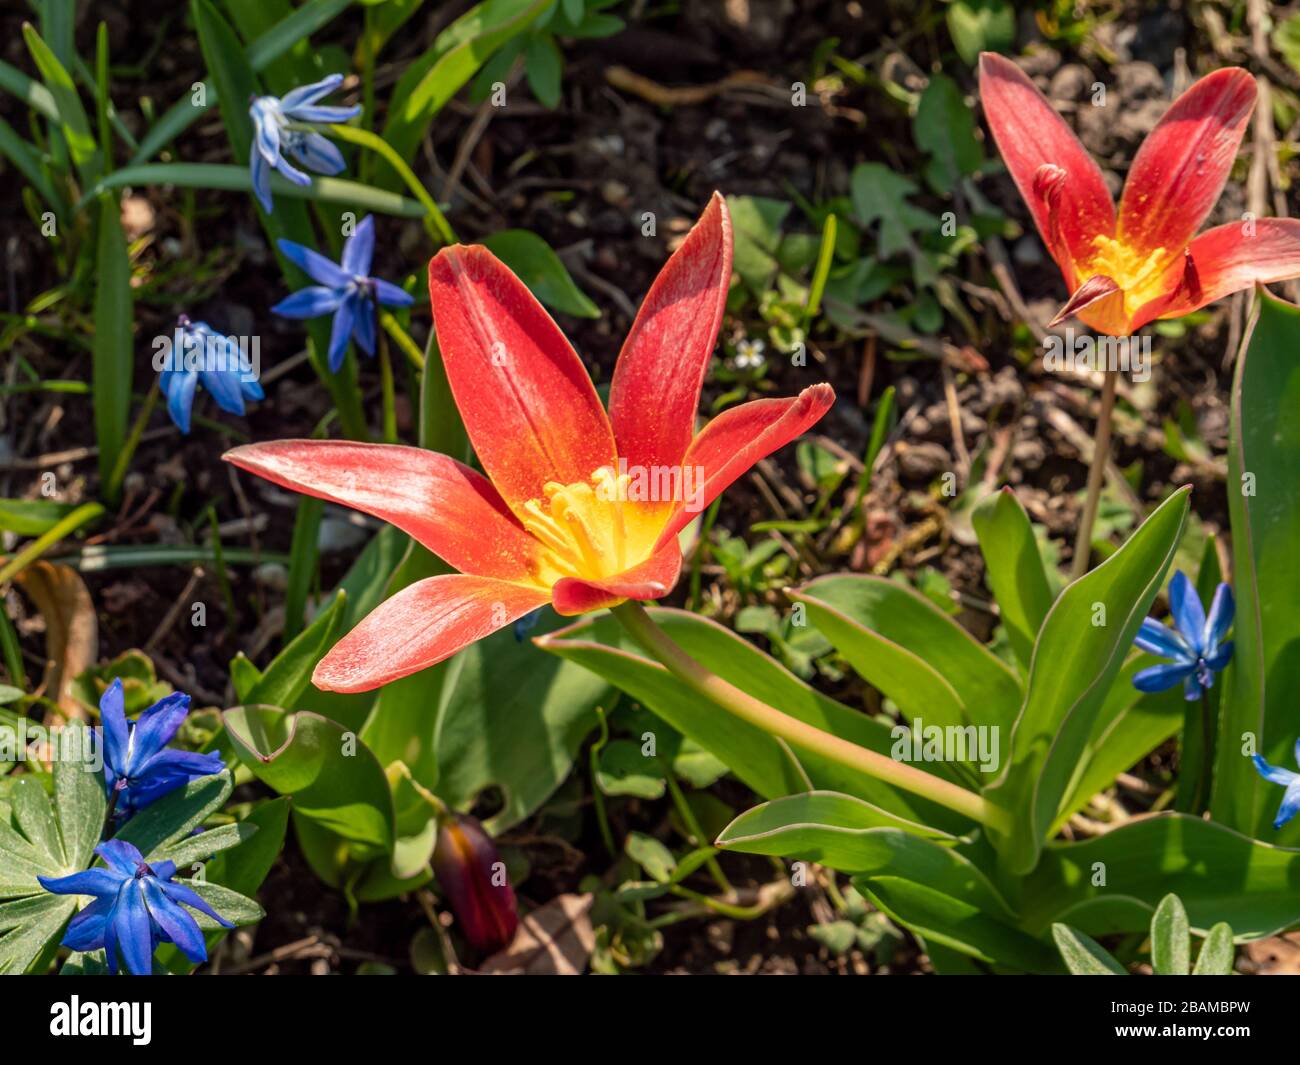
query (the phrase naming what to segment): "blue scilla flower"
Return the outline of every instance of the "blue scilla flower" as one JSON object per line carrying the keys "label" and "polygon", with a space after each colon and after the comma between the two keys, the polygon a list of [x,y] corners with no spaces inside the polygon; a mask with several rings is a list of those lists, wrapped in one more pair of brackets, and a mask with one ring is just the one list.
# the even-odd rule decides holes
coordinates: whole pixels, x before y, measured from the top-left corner
{"label": "blue scilla flower", "polygon": [[1223,641],[1234,620],[1234,600],[1230,587],[1223,582],[1217,586],[1208,616],[1190,579],[1180,570],[1170,582],[1169,599],[1174,630],[1150,618],[1144,620],[1134,643],[1142,650],[1172,660],[1167,663],[1142,670],[1133,677],[1134,687],[1145,692],[1162,692],[1182,680],[1186,700],[1195,700],[1212,686],[1214,674],[1225,668],[1233,653],[1233,641]]}
{"label": "blue scilla flower", "polygon": [[[1300,811],[1300,774],[1278,767],[1272,766],[1258,754],[1253,756],[1254,765],[1262,777],[1272,783],[1284,786],[1285,790],[1273,827],[1279,829]],[[1295,759],[1300,765],[1300,739],[1295,745]]]}
{"label": "blue scilla flower", "polygon": [[269,96],[253,97],[249,109],[254,125],[254,145],[250,155],[251,179],[255,196],[268,215],[273,209],[269,173],[273,168],[294,184],[307,187],[311,179],[289,162],[291,158],[314,172],[330,176],[340,173],[346,166],[338,148],[320,133],[310,128],[309,123],[340,123],[357,116],[362,110],[360,106],[346,107],[320,106],[318,102],[338,87],[343,80],[342,74],[334,74],[318,82],[293,89],[282,97]]}
{"label": "blue scilla flower", "polygon": [[160,373],[159,386],[166,400],[169,415],[182,433],[188,434],[191,426],[192,407],[200,382],[222,410],[243,416],[246,401],[264,399],[263,389],[254,376],[255,371],[236,338],[217,333],[206,322],[193,322],[183,314],[178,320],[170,353]]}
{"label": "blue scilla flower", "polygon": [[229,929],[234,926],[215,912],[203,898],[184,884],[173,881],[177,866],[171,861],[159,861],[150,867],[136,847],[122,840],[110,840],[94,848],[106,865],[59,878],[37,877],[42,887],[53,894],[94,896],[94,901],[85,907],[69,923],[62,944],[82,953],[103,948],[110,973],[117,973],[120,961],[133,975],[148,975],[152,972],[153,955],[159,943],[174,943],[191,962],[205,962],[207,953],[203,932],[185,906],[197,910]]}
{"label": "blue scilla flower", "polygon": [[350,336],[369,355],[374,355],[376,335],[376,303],[393,306],[407,306],[413,303],[413,297],[394,284],[368,276],[373,256],[374,238],[373,216],[367,216],[345,242],[339,264],[300,244],[283,238],[278,242],[281,252],[319,284],[299,290],[274,306],[271,311],[286,317],[304,319],[334,314],[328,353],[328,365],[333,372],[341,366]]}
{"label": "blue scilla flower", "polygon": [[135,722],[128,721],[125,714],[123,687],[120,678],[114,680],[100,700],[104,755],[104,770],[112,814],[119,816],[129,816],[191,780],[221,772],[225,767],[221,755],[196,753],[166,748],[188,713],[190,697],[182,693],[172,693],[142,712]]}

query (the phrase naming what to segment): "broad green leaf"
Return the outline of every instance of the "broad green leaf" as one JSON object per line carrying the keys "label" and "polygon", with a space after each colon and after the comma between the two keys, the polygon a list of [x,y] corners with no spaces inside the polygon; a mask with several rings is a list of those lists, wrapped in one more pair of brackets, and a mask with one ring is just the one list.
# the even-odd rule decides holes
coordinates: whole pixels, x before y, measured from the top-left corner
{"label": "broad green leaf", "polygon": [[1295,770],[1293,748],[1296,741],[1296,695],[1300,688],[1300,574],[1300,509],[1296,497],[1296,470],[1300,468],[1300,363],[1295,356],[1300,343],[1300,308],[1261,292],[1257,322],[1238,358],[1231,396],[1227,491],[1231,519],[1235,595],[1234,658],[1223,678],[1212,812],[1216,820],[1261,838],[1300,844],[1300,819],[1275,832],[1271,825],[1283,792],[1259,776],[1244,746],[1252,736],[1255,750],[1271,763]]}
{"label": "broad green leaf", "polygon": [[922,596],[898,582],[873,576],[834,575],[814,580],[795,593],[795,599],[807,603],[811,620],[832,642],[862,677],[892,698],[908,718],[922,717],[940,725],[986,725],[1006,727],[1013,719],[1022,695],[1018,678],[1000,659]]}
{"label": "broad green leaf", "polygon": [[339,634],[339,626],[346,601],[346,593],[339,591],[328,607],[321,611],[306,629],[287,645],[266,668],[243,700],[246,704],[265,704],[289,710],[296,709],[298,701],[310,682],[312,671],[336,641]]}
{"label": "broad green leaf", "polygon": [[1153,916],[1151,926],[1151,953],[1153,969],[1156,975],[1188,975],[1190,962],[1190,931],[1187,913],[1178,897],[1171,893],[1161,900]]}
{"label": "broad green leaf", "polygon": [[855,797],[827,791],[814,791],[771,800],[742,813],[725,828],[716,841],[719,848],[814,861],[845,872],[856,872],[875,867],[878,862],[878,839],[871,831],[882,828],[896,828],[921,836],[952,842],[956,839],[948,833],[906,820]]}
{"label": "broad green leaf", "polygon": [[1054,952],[1044,943],[990,914],[984,907],[965,898],[948,894],[928,882],[892,876],[859,877],[852,882],[872,903],[894,921],[909,928],[928,943],[935,942],[979,960],[1018,972],[1047,973],[1058,971],[1061,964]]}
{"label": "broad green leaf", "polygon": [[291,799],[284,797],[261,802],[238,824],[256,829],[252,836],[242,839],[237,846],[216,854],[206,863],[205,878],[210,882],[220,884],[244,895],[253,895],[261,886],[283,847]]}
{"label": "broad green leaf", "polygon": [[1073,975],[1128,975],[1127,970],[1117,962],[1109,952],[1089,936],[1065,924],[1054,923],[1051,930],[1053,938],[1067,967]]}
{"label": "broad green leaf", "polygon": [[1009,52],[1015,42],[1015,8],[1006,0],[953,0],[946,12],[947,25],[955,46],[963,61],[972,66],[977,62],[981,51]]}
{"label": "broad green leaf", "polygon": [[[444,30],[427,51],[408,66],[394,88],[383,138],[408,162],[413,159],[434,118],[446,103],[471,79],[482,64],[503,44],[525,30],[554,0],[488,0],[472,8]],[[394,188],[398,176],[389,170],[386,184]]]}
{"label": "broad green leaf", "polygon": [[1053,835],[1097,794],[1112,785],[1119,774],[1133,768],[1151,752],[1177,733],[1182,723],[1184,702],[1181,685],[1159,693],[1143,694],[1132,685],[1132,678],[1140,670],[1156,664],[1158,660],[1143,652],[1131,656],[1115,679],[1094,723],[1092,733],[1080,757],[1074,778],[1049,833]]}
{"label": "broad green leaf", "polygon": [[39,894],[0,903],[0,975],[11,975],[39,971],[52,959],[64,927],[77,910],[77,896],[45,894]]}
{"label": "broad green leaf", "polygon": [[112,484],[117,460],[126,440],[134,365],[133,352],[133,301],[130,263],[125,235],[120,224],[120,206],[116,195],[105,194],[100,199],[94,304],[94,324],[92,372],[93,403],[101,482],[107,486]]}
{"label": "broad green leaf", "polygon": [[[672,677],[663,666],[648,657],[611,615],[589,617],[539,640],[540,645],[603,676],[731,768],[734,773],[760,795],[771,798],[819,789],[848,793],[906,819],[952,831],[966,831],[970,822],[943,807],[802,751],[799,755],[771,735],[734,717]],[[679,610],[651,609],[651,616],[691,657],[751,695],[800,720],[887,756],[896,742],[891,728],[819,693],[770,657],[715,622]],[[939,762],[926,768],[951,781],[953,770]]]}
{"label": "broad green leaf", "polygon": [[595,319],[600,317],[600,310],[577,286],[559,257],[541,237],[527,230],[513,229],[498,232],[485,237],[482,242],[516,274],[540,301],[552,310],[579,317]]}
{"label": "broad green leaf", "polygon": [[1210,929],[1202,945],[1192,975],[1231,975],[1234,968],[1235,952],[1233,931],[1227,923],[1219,922]]}
{"label": "broad green leaf", "polygon": [[439,813],[443,808],[439,800],[428,790],[413,779],[408,768],[402,762],[396,762],[386,768],[386,774],[393,792],[396,838],[390,871],[397,880],[404,880],[418,875],[429,863],[436,844]]}
{"label": "broad green leaf", "polygon": [[[361,738],[384,766],[401,761],[423,787],[441,793],[439,778],[440,752],[437,742],[438,723],[442,708],[450,698],[465,655],[458,654],[417,673],[386,684],[378,692],[360,732]],[[387,582],[383,595],[388,597],[422,579],[449,572],[450,568],[419,544],[408,540],[409,546],[400,564]]]}
{"label": "broad green leaf", "polygon": [[1008,871],[1023,874],[1033,869],[1058,808],[1074,776],[1101,707],[1129,651],[1142,620],[1162,584],[1185,525],[1189,488],[1174,492],[1110,559],[1066,588],[1050,609],[1035,645],[1024,705],[1013,727],[1004,775],[985,795],[1013,816],[1011,832],[989,831]]}
{"label": "broad green leaf", "polygon": [[[410,542],[407,536],[393,526],[385,525],[372,538],[356,557],[336,589],[347,596],[336,635],[336,641],[344,636],[385,598],[387,585],[407,549]],[[376,692],[354,693],[324,692],[309,684],[298,700],[298,708],[315,711],[354,731],[360,731],[376,699]],[[240,702],[246,702],[244,695],[239,694]]]}
{"label": "broad green leaf", "polygon": [[498,834],[534,812],[563,782],[585,737],[596,727],[596,704],[608,704],[611,692],[605,679],[577,665],[550,657],[528,638],[545,634],[564,622],[548,610],[527,638],[517,639],[511,626],[471,645],[456,656],[460,664],[447,697],[438,709],[436,744],[439,797],[456,808],[466,809],[483,789],[494,786],[501,788],[504,806],[484,823],[490,834]]}
{"label": "broad green leaf", "polygon": [[876,222],[881,223],[877,245],[880,258],[885,259],[913,247],[911,233],[922,217],[907,201],[907,197],[918,191],[918,186],[909,178],[880,163],[860,163],[853,171],[851,177],[851,193],[855,219],[865,228]]}
{"label": "broad green leaf", "polygon": [[116,832],[114,837],[132,843],[147,859],[157,856],[167,847],[187,837],[226,801],[233,788],[232,772],[228,769],[220,773],[192,780],[141,810]]}
{"label": "broad green leaf", "polygon": [[[248,166],[212,163],[173,162],[135,165],[116,170],[96,183],[87,196],[122,187],[167,186],[249,192],[253,189]],[[392,192],[340,178],[311,175],[311,185],[301,186],[291,183],[277,173],[271,175],[272,192],[277,201],[282,198],[336,204],[399,217],[422,218],[427,212],[420,203]]]}
{"label": "broad green leaf", "polygon": [[632,740],[616,739],[606,744],[599,753],[595,783],[603,794],[611,796],[630,796],[652,800],[662,797],[667,787],[663,765],[656,759],[643,755],[641,744]]}
{"label": "broad green leaf", "polygon": [[257,830],[255,826],[243,823],[237,823],[220,826],[183,839],[158,851],[156,857],[174,862],[181,871],[196,863],[202,862],[220,852],[235,847],[252,838]]}
{"label": "broad green leaf", "polygon": [[[265,916],[265,912],[257,902],[222,885],[202,880],[187,880],[177,877],[178,881],[187,885],[208,903],[214,911],[236,926],[246,926],[258,922]],[[190,910],[191,914],[202,929],[206,931],[222,930],[222,926],[200,911]]]}
{"label": "broad green leaf", "polygon": [[1032,932],[1044,931],[1055,921],[1065,922],[1093,936],[1122,932],[1145,933],[1157,905],[1171,891],[1183,901],[1192,929],[1204,929],[1225,920],[1241,938],[1269,936],[1300,922],[1300,894],[1296,889],[1300,851],[1259,842],[1213,821],[1169,812],[1135,819],[1096,838],[1076,843],[1053,843],[1044,848],[1039,866],[1025,879],[1020,909],[1024,926]]}
{"label": "broad green leaf", "polygon": [[671,878],[676,866],[675,860],[670,850],[656,838],[639,832],[629,832],[625,840],[625,853],[658,883],[665,883]]}
{"label": "broad green leaf", "polygon": [[967,106],[960,89],[952,79],[942,74],[933,74],[921,95],[913,122],[913,135],[918,147],[932,157],[925,169],[926,179],[935,190],[949,195],[962,179],[978,171],[984,154],[975,135],[975,120],[971,108]]}
{"label": "broad green leaf", "polygon": [[972,522],[986,566],[986,577],[1013,650],[1023,666],[1028,670],[1035,640],[1053,600],[1053,596],[1030,521],[1018,499],[1009,487],[987,497],[973,511]]}
{"label": "broad green leaf", "polygon": [[[1060,966],[1053,952],[1044,944],[1016,927],[1016,919],[1002,893],[961,849],[893,827],[859,829],[843,844],[832,844],[829,832],[821,842],[832,847],[835,859],[851,865],[856,872],[853,885],[893,919],[931,940],[979,959],[1027,971],[1050,971]],[[782,851],[780,840],[761,832],[748,836],[741,850]],[[809,829],[792,816],[791,828],[802,835]],[[792,857],[810,857],[817,849],[796,849]],[[769,807],[788,806],[801,796],[770,803]],[[728,839],[735,825],[723,833]],[[807,845],[795,835],[801,847]]]}
{"label": "broad green leaf", "polygon": [[237,756],[258,778],[279,794],[292,796],[295,816],[310,820],[354,845],[356,853],[373,857],[391,850],[394,838],[394,813],[392,796],[383,770],[371,750],[336,723],[309,712],[291,713],[279,707],[248,705],[224,711],[223,717]]}
{"label": "broad green leaf", "polygon": [[8,812],[0,811],[0,975],[43,970],[52,960],[65,924],[77,910],[77,896],[46,894],[36,877],[62,877],[89,867],[103,826],[106,805],[101,775],[95,770],[89,729],[75,722],[61,729],[54,769],[54,801],[35,777],[25,775],[7,779]]}
{"label": "broad green leaf", "polygon": [[[272,28],[249,45],[245,52],[247,63],[253,72],[260,72],[300,41],[328,23],[351,4],[351,0],[308,0]],[[134,167],[146,162],[205,113],[207,109],[218,102],[218,89],[206,81],[203,85],[206,102],[200,106],[195,104],[193,92],[189,91],[179,100],[154,124],[143,138],[129,164]]]}
{"label": "broad green leaf", "polygon": [[553,111],[560,103],[562,86],[563,58],[552,36],[545,34],[536,34],[529,39],[525,51],[525,70],[528,83],[539,103]]}
{"label": "broad green leaf", "polygon": [[[283,797],[260,802],[237,827],[253,830],[234,847],[215,853],[204,865],[203,878],[206,882],[220,885],[244,896],[255,896],[283,848],[288,821],[290,798]],[[161,945],[156,956],[160,964],[169,971],[178,974],[190,973],[197,967],[171,945]],[[205,936],[210,957],[213,948],[226,934],[226,929],[207,929]]]}
{"label": "broad green leaf", "polygon": [[70,867],[80,869],[87,867],[92,859],[93,849],[100,841],[106,807],[102,773],[94,769],[99,760],[90,756],[98,742],[93,731],[82,724],[69,724],[60,733],[59,745],[63,756],[53,766],[55,804],[58,814],[62,850]]}

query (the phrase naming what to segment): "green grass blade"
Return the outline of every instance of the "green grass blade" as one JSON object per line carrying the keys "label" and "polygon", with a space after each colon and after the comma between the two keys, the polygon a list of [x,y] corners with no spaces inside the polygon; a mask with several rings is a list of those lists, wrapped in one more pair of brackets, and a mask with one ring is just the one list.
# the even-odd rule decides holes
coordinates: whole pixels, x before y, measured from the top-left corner
{"label": "green grass blade", "polygon": [[99,230],[96,257],[96,284],[94,302],[95,334],[93,340],[92,376],[94,413],[101,483],[107,488],[111,486],[114,467],[126,440],[132,380],[133,306],[131,271],[126,239],[120,223],[120,208],[116,195],[105,195],[100,199]]}
{"label": "green grass blade", "polygon": [[[152,163],[140,165],[129,165],[106,176],[95,185],[87,197],[117,188],[166,185],[251,193],[252,185],[248,167],[233,164],[183,163]],[[367,211],[408,218],[424,218],[427,208],[416,201],[397,194],[344,179],[314,176],[310,186],[301,187],[287,181],[278,174],[272,174],[272,189],[275,196],[360,207]]]}
{"label": "green grass blade", "polygon": [[99,174],[98,149],[91,131],[89,120],[70,74],[30,23],[23,23],[24,39],[46,86],[56,101],[61,130],[71,153],[72,160],[84,182],[91,183]]}

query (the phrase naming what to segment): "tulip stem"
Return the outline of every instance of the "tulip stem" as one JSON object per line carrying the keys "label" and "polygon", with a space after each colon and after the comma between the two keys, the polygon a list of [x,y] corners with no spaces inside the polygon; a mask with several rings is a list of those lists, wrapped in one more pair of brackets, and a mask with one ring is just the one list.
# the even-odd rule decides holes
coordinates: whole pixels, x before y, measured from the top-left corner
{"label": "tulip stem", "polygon": [[1087,484],[1086,497],[1077,532],[1072,563],[1071,580],[1077,580],[1086,574],[1091,554],[1092,535],[1109,457],[1112,428],[1112,414],[1115,401],[1118,371],[1105,370],[1101,405],[1094,438],[1094,448]]}
{"label": "tulip stem", "polygon": [[917,768],[858,745],[783,712],[742,691],[692,658],[657,625],[638,601],[629,600],[613,609],[613,614],[644,649],[687,686],[736,717],[802,750],[934,801],[984,825],[1006,829],[1011,823],[1006,811],[970,791]]}
{"label": "tulip stem", "polygon": [[1198,816],[1209,808],[1212,791],[1215,737],[1214,723],[1212,719],[1209,691],[1203,688],[1200,701],[1202,736],[1202,747],[1198,789],[1196,795],[1196,803],[1192,812]]}

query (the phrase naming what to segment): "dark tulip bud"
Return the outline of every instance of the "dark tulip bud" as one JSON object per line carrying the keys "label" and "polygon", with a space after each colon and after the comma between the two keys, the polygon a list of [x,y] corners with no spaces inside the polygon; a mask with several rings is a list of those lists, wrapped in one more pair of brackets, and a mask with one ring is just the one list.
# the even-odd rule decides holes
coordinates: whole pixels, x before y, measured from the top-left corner
{"label": "dark tulip bud", "polygon": [[432,862],[435,875],[465,938],[473,948],[485,953],[493,953],[505,947],[513,940],[518,924],[515,896],[502,861],[493,842],[476,818],[463,814],[455,814],[440,824]]}

